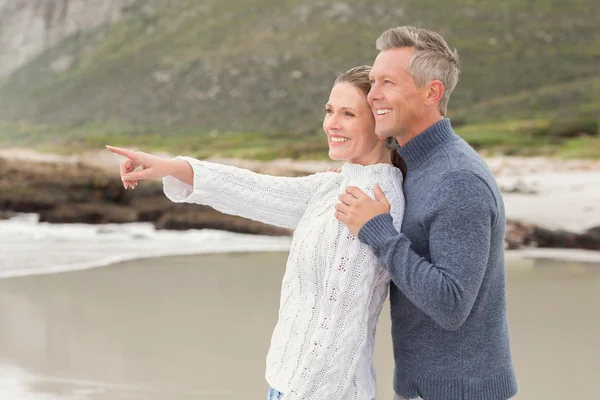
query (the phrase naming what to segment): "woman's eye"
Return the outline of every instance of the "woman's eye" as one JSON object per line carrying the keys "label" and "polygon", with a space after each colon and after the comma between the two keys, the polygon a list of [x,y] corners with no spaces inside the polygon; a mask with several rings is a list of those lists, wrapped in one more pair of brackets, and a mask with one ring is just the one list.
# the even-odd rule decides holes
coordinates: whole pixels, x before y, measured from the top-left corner
{"label": "woman's eye", "polygon": [[375,80],[371,80],[370,83],[371,85],[375,85]]}
{"label": "woman's eye", "polygon": [[331,109],[325,109],[325,113],[329,114],[333,112],[332,111]]}
{"label": "woman's eye", "polygon": [[393,83],[389,80],[384,80],[384,83],[386,84],[390,84]]}
{"label": "woman's eye", "polygon": [[352,117],[354,117],[354,114],[350,112],[345,112],[345,115]]}

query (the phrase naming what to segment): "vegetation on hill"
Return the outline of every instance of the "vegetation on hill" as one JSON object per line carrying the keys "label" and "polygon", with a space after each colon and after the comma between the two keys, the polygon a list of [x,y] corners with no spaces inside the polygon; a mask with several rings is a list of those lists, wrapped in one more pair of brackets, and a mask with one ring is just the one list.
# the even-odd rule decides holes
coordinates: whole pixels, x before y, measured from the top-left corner
{"label": "vegetation on hill", "polygon": [[70,38],[31,61],[0,82],[0,142],[68,150],[111,144],[189,152],[201,157],[213,154],[267,159],[278,157],[310,158],[326,156],[326,144],[320,129],[324,105],[334,78],[349,67],[371,63],[376,54],[373,41],[387,28],[410,23],[438,31],[459,51],[463,66],[461,81],[450,103],[450,113],[458,132],[477,148],[514,154],[550,154],[566,156],[600,157],[599,121],[600,117],[600,19],[595,0],[507,0],[502,2],[465,0],[435,1],[431,0],[402,4],[392,0],[350,2],[281,0],[175,0],[139,0],[127,8],[125,18],[112,25]]}

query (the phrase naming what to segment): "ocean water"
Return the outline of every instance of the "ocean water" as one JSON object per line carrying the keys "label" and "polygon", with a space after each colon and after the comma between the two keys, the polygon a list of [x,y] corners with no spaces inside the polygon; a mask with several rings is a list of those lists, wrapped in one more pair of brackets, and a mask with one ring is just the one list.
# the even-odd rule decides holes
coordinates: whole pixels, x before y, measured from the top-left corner
{"label": "ocean water", "polygon": [[40,223],[37,214],[23,214],[7,220],[0,221],[0,278],[53,273],[93,268],[130,260],[175,255],[269,251],[288,251],[291,241],[291,237],[275,237],[241,234],[212,230],[167,231],[154,229],[153,224],[146,223],[90,225],[86,224],[58,224]]}

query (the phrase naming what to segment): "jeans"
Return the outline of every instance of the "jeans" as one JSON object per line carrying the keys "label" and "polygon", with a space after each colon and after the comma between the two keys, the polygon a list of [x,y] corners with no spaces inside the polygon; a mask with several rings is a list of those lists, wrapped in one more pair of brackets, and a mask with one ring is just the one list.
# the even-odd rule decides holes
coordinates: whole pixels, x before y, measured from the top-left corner
{"label": "jeans", "polygon": [[270,388],[268,392],[267,400],[278,400],[282,399],[283,395],[284,394],[272,388]]}

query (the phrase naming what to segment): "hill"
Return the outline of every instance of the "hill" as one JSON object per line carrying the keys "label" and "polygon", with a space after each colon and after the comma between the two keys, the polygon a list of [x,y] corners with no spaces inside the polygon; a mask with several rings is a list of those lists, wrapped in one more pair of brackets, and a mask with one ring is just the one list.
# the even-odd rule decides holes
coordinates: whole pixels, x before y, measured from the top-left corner
{"label": "hill", "polygon": [[[119,20],[73,34],[26,63],[0,82],[0,141],[5,143],[91,146],[107,142],[191,150],[198,153],[219,151],[229,154],[265,158],[281,155],[304,157],[324,149],[320,129],[323,106],[334,78],[349,67],[372,62],[375,56],[374,40],[388,27],[411,24],[438,30],[461,55],[463,70],[460,83],[451,100],[450,115],[477,147],[511,146],[509,138],[531,133],[533,140],[510,150],[560,144],[573,137],[549,136],[557,120],[595,120],[599,110],[600,19],[595,0],[510,0],[502,2],[461,0],[441,1],[428,0],[404,5],[391,0],[353,2],[278,0],[203,0],[137,0],[123,6]],[[502,134],[509,122],[513,133]]]}

